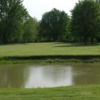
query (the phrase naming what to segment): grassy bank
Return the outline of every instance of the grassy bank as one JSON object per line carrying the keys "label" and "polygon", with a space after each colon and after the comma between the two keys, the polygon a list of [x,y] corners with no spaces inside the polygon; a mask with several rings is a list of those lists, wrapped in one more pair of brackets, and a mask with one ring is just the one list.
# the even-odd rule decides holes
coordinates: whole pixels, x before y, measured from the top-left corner
{"label": "grassy bank", "polygon": [[0,64],[62,64],[75,63],[100,63],[100,59],[98,58],[84,59],[85,60],[81,59],[77,58],[79,59],[40,59],[42,60],[38,59],[33,59],[35,60],[31,59],[27,59],[26,61],[23,57],[23,60],[19,59],[16,60],[16,58],[12,59],[8,58],[9,59],[0,59]]}
{"label": "grassy bank", "polygon": [[61,55],[63,56],[68,55],[100,55],[100,46],[99,44],[95,45],[90,45],[86,46],[82,45],[66,43],[32,43],[28,44],[23,44],[7,45],[1,45],[0,48],[0,57],[6,57],[11,56],[9,57],[16,56],[45,56],[50,55],[48,56],[54,55],[52,56]]}
{"label": "grassy bank", "polygon": [[56,42],[58,43],[38,43],[22,44],[5,45],[1,45],[0,48],[0,63],[18,63],[18,62],[22,63],[27,62],[31,63],[44,62],[43,60],[45,60],[45,62],[52,63],[52,61],[55,62],[88,62],[86,61],[91,62],[100,62],[100,45],[98,44],[94,45],[90,45],[86,46],[77,44],[66,43],[62,43]]}
{"label": "grassy bank", "polygon": [[40,88],[36,89],[0,89],[0,100],[100,100],[100,85],[94,85],[88,86],[84,85],[86,86],[80,86],[64,87],[54,88],[38,89]]}

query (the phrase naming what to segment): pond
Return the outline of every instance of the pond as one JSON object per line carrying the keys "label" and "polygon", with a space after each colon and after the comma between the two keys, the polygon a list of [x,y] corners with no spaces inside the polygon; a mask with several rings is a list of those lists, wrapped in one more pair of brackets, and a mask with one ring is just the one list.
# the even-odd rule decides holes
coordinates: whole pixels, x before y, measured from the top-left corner
{"label": "pond", "polygon": [[12,65],[0,65],[0,88],[39,88],[50,87],[67,86],[77,85],[88,84],[100,84],[100,64],[87,64],[83,63],[85,64],[72,64],[64,65],[60,64],[56,65],[50,64],[52,65],[16,65],[18,64]]}

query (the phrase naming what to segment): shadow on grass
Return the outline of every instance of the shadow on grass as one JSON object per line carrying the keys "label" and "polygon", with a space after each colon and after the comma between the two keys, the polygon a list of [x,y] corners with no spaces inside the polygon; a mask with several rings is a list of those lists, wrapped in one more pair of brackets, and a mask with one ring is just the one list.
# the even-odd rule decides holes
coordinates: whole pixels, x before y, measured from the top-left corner
{"label": "shadow on grass", "polygon": [[54,43],[59,45],[55,46],[56,47],[83,47],[96,46],[100,46],[100,43],[90,44],[84,45],[86,44],[76,43],[71,43],[59,42]]}

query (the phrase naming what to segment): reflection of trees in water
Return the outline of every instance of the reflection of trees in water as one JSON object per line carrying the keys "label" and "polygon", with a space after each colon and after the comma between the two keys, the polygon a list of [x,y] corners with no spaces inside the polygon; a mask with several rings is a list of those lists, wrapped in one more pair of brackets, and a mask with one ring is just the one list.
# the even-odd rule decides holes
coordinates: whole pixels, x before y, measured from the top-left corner
{"label": "reflection of trees in water", "polygon": [[18,64],[16,68],[16,65],[12,65],[14,66],[4,66],[0,67],[0,87],[5,87],[3,88],[9,87],[10,88],[11,87],[16,88],[23,87],[25,80],[24,71],[25,73],[25,67],[20,66],[22,65],[18,66]]}
{"label": "reflection of trees in water", "polygon": [[70,67],[63,66],[59,65],[61,66],[57,65],[52,66],[54,65],[50,66],[48,66],[44,67],[43,72],[44,79],[45,78],[48,80],[52,80],[54,82],[64,81],[68,79],[69,81],[69,77],[71,81],[72,79],[72,68]]}
{"label": "reflection of trees in water", "polygon": [[100,84],[100,64],[81,64],[79,65],[74,67],[74,71],[76,74],[75,73],[73,80],[74,78],[74,83],[77,84]]}
{"label": "reflection of trees in water", "polygon": [[29,75],[28,75],[29,77],[26,82],[25,86],[26,88],[37,87],[52,87],[57,86],[68,85],[72,85],[72,69],[73,68],[69,67],[64,66],[66,67],[59,66],[53,65],[55,66],[49,65],[51,66],[31,66],[29,70]]}
{"label": "reflection of trees in water", "polygon": [[[46,84],[50,85],[54,84],[54,85],[58,84],[67,83],[71,85],[72,85],[72,82],[74,82],[74,84],[100,84],[100,64],[74,64],[73,67],[61,65],[57,65],[43,66],[33,66],[25,67],[24,65],[20,66],[22,65],[2,66],[0,66],[0,87],[5,87],[3,88],[10,87],[17,88],[27,86],[32,87],[30,86],[35,87],[32,85],[39,86],[37,85],[42,85],[44,86]],[[50,84],[48,83],[49,81],[50,83]],[[74,72],[74,76],[73,74]]]}

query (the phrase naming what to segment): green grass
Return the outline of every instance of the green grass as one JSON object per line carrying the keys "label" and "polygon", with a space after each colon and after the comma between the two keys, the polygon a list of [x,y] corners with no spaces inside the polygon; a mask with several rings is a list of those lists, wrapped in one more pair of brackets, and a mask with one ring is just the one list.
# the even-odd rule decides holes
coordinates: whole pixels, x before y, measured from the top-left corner
{"label": "green grass", "polygon": [[80,86],[64,87],[53,88],[49,88],[39,89],[41,88],[35,89],[0,89],[0,100],[100,100],[100,84],[99,86],[97,85],[91,85],[93,86],[89,85],[91,86]]}
{"label": "green grass", "polygon": [[7,45],[1,45],[0,48],[0,57],[15,56],[40,56],[55,55],[65,55],[63,56],[68,55],[100,55],[100,47],[99,43],[98,45],[88,45],[90,46],[79,45],[68,43],[32,43],[28,44],[23,44]]}

